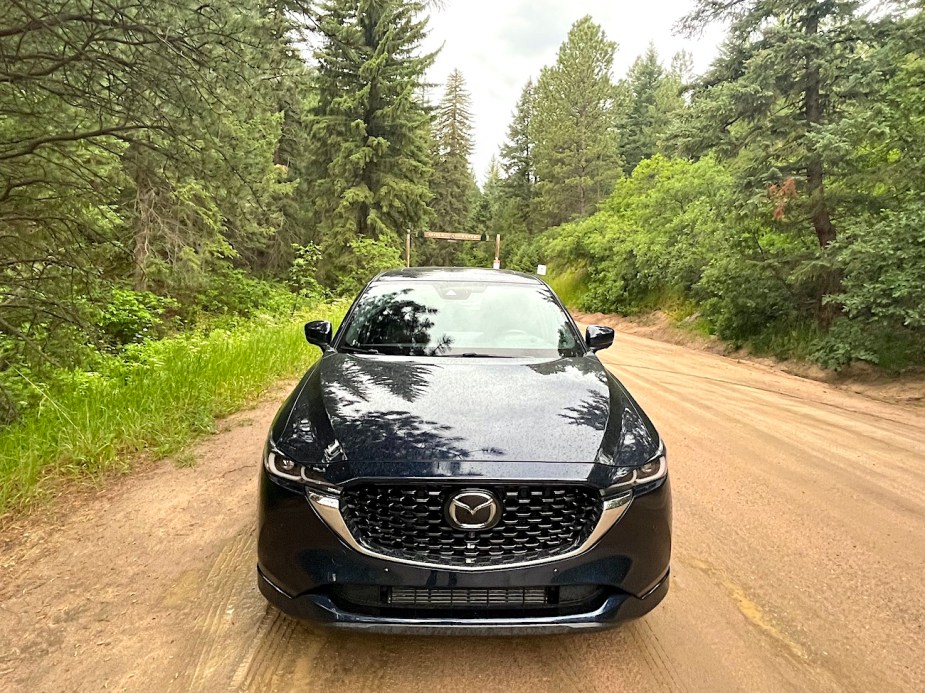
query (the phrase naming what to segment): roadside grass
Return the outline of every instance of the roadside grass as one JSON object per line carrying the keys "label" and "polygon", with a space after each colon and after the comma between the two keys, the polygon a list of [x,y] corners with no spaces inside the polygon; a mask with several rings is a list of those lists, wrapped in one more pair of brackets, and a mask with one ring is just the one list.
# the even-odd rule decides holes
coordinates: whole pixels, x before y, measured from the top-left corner
{"label": "roadside grass", "polygon": [[818,326],[809,321],[783,321],[769,326],[763,331],[744,342],[752,353],[762,356],[771,356],[779,360],[793,360],[807,362],[811,362],[814,348],[823,335]]}
{"label": "roadside grass", "polygon": [[215,419],[239,410],[279,379],[301,375],[320,353],[305,342],[301,324],[310,319],[327,319],[337,322],[343,317],[345,305],[324,305],[282,322],[259,316],[233,329],[187,334],[130,347],[122,356],[105,358],[95,372],[73,371],[64,373],[51,384],[33,384],[43,394],[40,406],[19,422],[0,431],[0,516],[23,509],[52,494],[59,481],[96,478],[107,472],[128,470],[141,452],[159,458],[179,452],[178,463],[185,466],[191,460],[181,452],[196,436],[213,430]]}
{"label": "roadside grass", "polygon": [[558,296],[565,306],[571,309],[579,309],[588,288],[586,273],[583,268],[570,268],[561,272],[555,273],[545,279],[548,284]]}

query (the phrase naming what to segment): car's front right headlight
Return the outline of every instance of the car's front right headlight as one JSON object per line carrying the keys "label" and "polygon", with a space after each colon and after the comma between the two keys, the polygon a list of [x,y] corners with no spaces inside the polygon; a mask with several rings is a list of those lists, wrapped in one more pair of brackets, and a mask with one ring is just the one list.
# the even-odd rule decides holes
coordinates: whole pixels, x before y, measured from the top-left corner
{"label": "car's front right headlight", "polygon": [[327,481],[317,472],[283,455],[272,446],[268,446],[264,459],[264,466],[269,475],[286,487],[298,489],[307,488],[331,495],[338,495],[340,491],[339,487]]}

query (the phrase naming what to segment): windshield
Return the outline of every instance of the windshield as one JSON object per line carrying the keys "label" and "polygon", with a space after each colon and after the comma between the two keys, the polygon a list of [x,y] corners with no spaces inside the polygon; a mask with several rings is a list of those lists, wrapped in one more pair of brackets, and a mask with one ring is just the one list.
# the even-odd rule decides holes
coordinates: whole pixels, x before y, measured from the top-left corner
{"label": "windshield", "polygon": [[539,285],[415,280],[406,282],[391,281],[374,284],[359,298],[340,345],[341,351],[422,356],[465,357],[486,356],[505,357],[526,356],[539,357],[580,355],[583,350],[569,319],[548,289]]}

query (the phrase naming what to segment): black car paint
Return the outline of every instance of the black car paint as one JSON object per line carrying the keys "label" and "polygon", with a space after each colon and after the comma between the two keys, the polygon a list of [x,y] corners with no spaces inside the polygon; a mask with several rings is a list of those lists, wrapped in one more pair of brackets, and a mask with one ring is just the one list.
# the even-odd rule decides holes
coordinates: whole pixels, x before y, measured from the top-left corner
{"label": "black car paint", "polygon": [[[589,349],[583,355],[554,359],[455,359],[337,353],[341,329],[281,408],[271,428],[270,446],[309,468],[320,480],[333,485],[439,479],[470,486],[493,481],[577,483],[604,490],[619,478],[619,468],[643,466],[660,452],[661,441],[650,420],[620,383]],[[575,557],[534,566],[482,572],[442,571],[362,556],[342,543],[307,504],[305,492],[272,479],[261,466],[258,538],[259,585],[265,596],[289,613],[317,621],[363,628],[416,629],[469,628],[547,630],[604,626],[648,611],[665,595],[671,544],[670,486],[667,478],[639,494],[619,522],[591,549]],[[530,624],[524,619],[465,618],[429,620],[375,617],[340,609],[326,590],[335,583],[430,587],[527,587],[541,585],[591,584],[609,586],[614,592],[592,613]],[[511,274],[510,281],[537,281]]]}
{"label": "black car paint", "polygon": [[[323,356],[284,405],[272,428],[272,440],[283,455],[308,463],[325,460],[325,451],[337,441],[344,457],[354,462],[406,463],[423,460],[468,460],[528,463],[597,461],[606,465],[641,466],[656,454],[659,442],[653,426],[618,381],[606,371],[597,358],[591,355],[555,360],[515,359],[469,359],[462,361],[445,359],[357,355],[332,352]],[[335,484],[343,479],[328,477]]]}

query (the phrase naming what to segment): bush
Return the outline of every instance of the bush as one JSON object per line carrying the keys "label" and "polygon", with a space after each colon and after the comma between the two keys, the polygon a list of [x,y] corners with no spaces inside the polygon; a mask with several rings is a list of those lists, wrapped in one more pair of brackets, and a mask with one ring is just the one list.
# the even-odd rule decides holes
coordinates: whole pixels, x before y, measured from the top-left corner
{"label": "bush", "polygon": [[729,256],[715,259],[704,269],[702,278],[695,288],[695,295],[699,300],[703,317],[711,324],[719,337],[741,345],[750,338],[761,333],[776,323],[790,323],[798,318],[794,304],[794,297],[784,282],[772,272],[768,263]]}
{"label": "bush", "polygon": [[843,275],[843,292],[832,299],[844,306],[846,314],[869,325],[885,330],[900,329],[925,330],[925,197],[903,210],[884,213],[870,223],[856,223],[847,227],[843,240],[838,245],[840,251],[838,255]]}
{"label": "bush", "polygon": [[312,243],[305,246],[293,245],[294,257],[289,273],[289,280],[291,288],[301,297],[310,302],[319,302],[327,298],[327,292],[316,278],[318,264],[322,258],[322,251],[319,245]]}
{"label": "bush", "polygon": [[177,302],[170,298],[158,296],[149,292],[140,292],[119,288],[112,290],[110,301],[100,311],[97,322],[108,345],[113,348],[120,348],[125,345],[163,336],[164,318],[165,313],[178,307]]}
{"label": "bush", "polygon": [[208,320],[219,316],[229,318],[249,318],[263,312],[279,315],[291,315],[294,309],[298,307],[297,299],[284,285],[255,278],[240,270],[226,268],[209,276],[205,289],[196,296],[194,304],[188,307],[186,317],[194,325],[202,319]]}
{"label": "bush", "polygon": [[840,370],[855,361],[862,361],[877,365],[889,372],[899,373],[916,364],[925,362],[925,337],[919,332],[907,329],[901,329],[889,331],[873,330],[864,322],[843,317],[835,321],[830,330],[817,339],[809,358],[824,367],[836,370]]}

